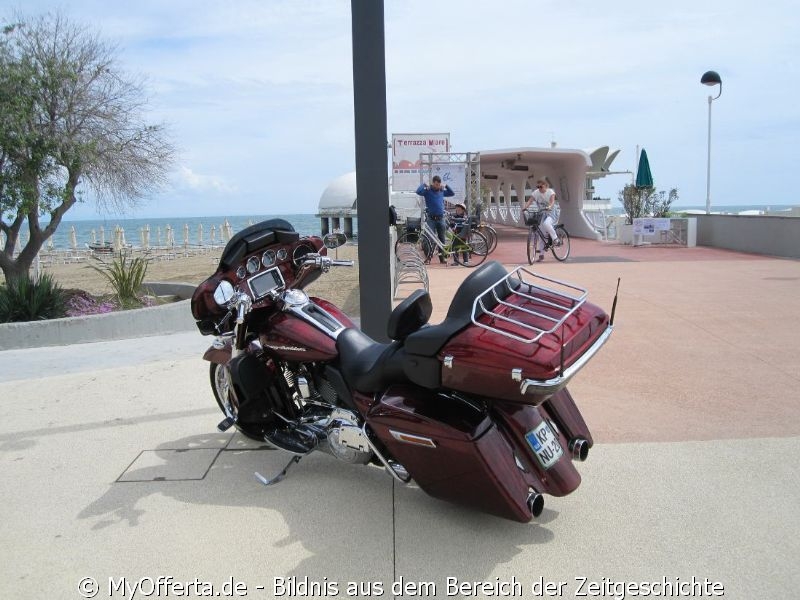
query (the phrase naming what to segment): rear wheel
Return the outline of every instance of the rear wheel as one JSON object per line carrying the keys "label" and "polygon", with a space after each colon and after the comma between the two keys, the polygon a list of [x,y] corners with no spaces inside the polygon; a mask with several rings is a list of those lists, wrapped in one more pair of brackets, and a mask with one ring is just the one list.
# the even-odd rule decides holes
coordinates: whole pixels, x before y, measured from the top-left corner
{"label": "rear wheel", "polygon": [[563,262],[569,257],[571,248],[569,235],[563,225],[560,225],[555,228],[559,241],[558,245],[553,244],[551,248],[551,252],[556,259]]}
{"label": "rear wheel", "polygon": [[527,244],[527,254],[528,262],[531,266],[536,260],[537,250],[537,246],[539,238],[538,228],[534,227],[529,227],[528,239]]}
{"label": "rear wheel", "polygon": [[[470,232],[468,240],[461,242],[455,241],[453,245],[453,257],[456,262],[464,266],[471,267],[475,267],[483,263],[489,253],[489,245],[485,236],[477,231]],[[466,261],[463,255],[466,250],[468,259]]]}
{"label": "rear wheel", "polygon": [[496,230],[492,227],[488,225],[481,225],[478,230],[482,234],[486,237],[488,245],[488,253],[492,253],[496,249],[497,245],[497,235]]}

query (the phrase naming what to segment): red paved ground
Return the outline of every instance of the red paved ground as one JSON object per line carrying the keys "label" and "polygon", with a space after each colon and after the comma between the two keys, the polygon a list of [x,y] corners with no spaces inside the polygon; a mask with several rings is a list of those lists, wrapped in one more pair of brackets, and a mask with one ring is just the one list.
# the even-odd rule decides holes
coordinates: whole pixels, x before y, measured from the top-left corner
{"label": "red paved ground", "polygon": [[[570,260],[560,264],[550,254],[545,261],[528,268],[526,252],[527,230],[499,226],[500,242],[491,257],[510,269],[522,264],[529,270],[587,288],[590,300],[609,311],[618,278],[621,283],[614,334],[604,348],[569,385],[598,442],[705,440],[731,438],[782,437],[800,434],[800,261],[762,256],[705,247],[630,246],[574,238]],[[473,269],[432,264],[429,268],[430,290],[434,305],[433,324],[441,321],[459,284]]]}

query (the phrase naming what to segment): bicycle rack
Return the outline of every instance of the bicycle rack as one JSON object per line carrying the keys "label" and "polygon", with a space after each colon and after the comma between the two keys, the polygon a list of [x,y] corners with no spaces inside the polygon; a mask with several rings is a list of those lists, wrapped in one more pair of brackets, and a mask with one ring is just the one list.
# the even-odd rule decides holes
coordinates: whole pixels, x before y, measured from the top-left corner
{"label": "bicycle rack", "polygon": [[405,284],[422,284],[425,290],[429,291],[429,281],[427,269],[425,262],[425,257],[421,256],[415,244],[407,243],[398,243],[395,249],[395,256],[396,262],[394,288],[395,296],[399,286]]}

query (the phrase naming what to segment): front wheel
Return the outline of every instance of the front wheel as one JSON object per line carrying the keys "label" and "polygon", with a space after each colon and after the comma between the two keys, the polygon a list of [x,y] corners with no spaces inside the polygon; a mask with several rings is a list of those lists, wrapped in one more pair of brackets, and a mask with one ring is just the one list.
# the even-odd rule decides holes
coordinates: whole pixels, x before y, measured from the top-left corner
{"label": "front wheel", "polygon": [[529,265],[531,265],[536,261],[537,253],[537,248],[539,235],[537,227],[529,227],[529,230],[527,244],[527,256]]}
{"label": "front wheel", "polygon": [[[227,417],[236,420],[238,417],[238,406],[234,396],[231,391],[230,373],[227,367],[221,364],[211,363],[210,368],[210,382],[215,399],[222,413]],[[235,426],[242,434],[251,439],[264,442],[264,437],[263,432],[254,427],[236,422]]]}
{"label": "front wheel", "polygon": [[431,242],[423,233],[417,232],[404,232],[398,239],[395,245],[395,255],[402,260],[402,254],[405,249],[412,248],[422,260],[427,261],[431,259],[433,252],[433,248]]}
{"label": "front wheel", "polygon": [[558,225],[555,229],[559,240],[558,244],[553,244],[551,247],[551,251],[554,257],[559,261],[565,261],[569,257],[571,248],[569,235],[563,225]]}

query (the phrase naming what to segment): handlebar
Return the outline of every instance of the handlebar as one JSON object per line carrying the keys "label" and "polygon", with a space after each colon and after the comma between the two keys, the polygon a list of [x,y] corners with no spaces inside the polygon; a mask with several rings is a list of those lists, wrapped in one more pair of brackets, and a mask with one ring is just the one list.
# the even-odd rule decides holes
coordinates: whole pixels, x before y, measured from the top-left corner
{"label": "handlebar", "polygon": [[330,257],[318,255],[308,255],[304,258],[303,265],[315,266],[324,272],[328,272],[331,266],[348,266],[352,267],[354,264],[354,260],[347,260],[331,259]]}

